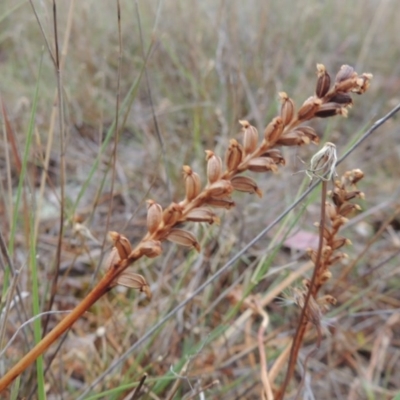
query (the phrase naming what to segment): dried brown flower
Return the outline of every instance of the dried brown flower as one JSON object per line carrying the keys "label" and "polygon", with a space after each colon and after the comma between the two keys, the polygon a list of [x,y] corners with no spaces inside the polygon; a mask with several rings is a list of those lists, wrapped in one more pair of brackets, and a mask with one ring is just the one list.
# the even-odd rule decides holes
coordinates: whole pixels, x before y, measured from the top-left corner
{"label": "dried brown flower", "polygon": [[257,129],[253,126],[247,121],[243,120],[238,121],[242,126],[242,127],[244,134],[243,143],[243,147],[245,155],[251,154],[256,150],[258,142],[259,137]]}
{"label": "dried brown flower", "polygon": [[121,235],[117,232],[111,231],[109,235],[113,242],[115,247],[116,248],[120,259],[126,259],[132,251],[131,245],[129,241],[125,236]]}
{"label": "dried brown flower", "polygon": [[156,231],[160,224],[163,218],[163,211],[161,205],[158,204],[152,200],[147,200],[147,228],[150,234],[154,233]]}
{"label": "dried brown flower", "polygon": [[201,183],[199,175],[197,173],[193,172],[190,166],[185,165],[183,168],[184,177],[186,193],[186,200],[189,202],[199,195],[199,194],[201,190]]}
{"label": "dried brown flower", "polygon": [[289,98],[287,94],[284,92],[280,92],[279,94],[282,105],[281,106],[281,116],[283,123],[285,126],[289,124],[292,120],[294,116],[294,114],[295,106],[293,100]]}
{"label": "dried brown flower", "polygon": [[190,232],[182,229],[172,228],[166,236],[165,238],[170,241],[177,244],[184,246],[190,247],[194,247],[199,253],[200,249],[200,246],[197,240],[194,235]]}
{"label": "dried brown flower", "polygon": [[330,76],[327,72],[325,66],[322,64],[317,64],[317,74],[318,76],[316,90],[316,96],[320,98],[323,98],[328,92],[330,87],[330,83],[331,81]]}
{"label": "dried brown flower", "polygon": [[220,178],[222,174],[222,162],[221,158],[215,155],[214,152],[210,151],[211,150],[206,150],[207,170],[207,177],[210,185],[216,182],[220,179]]}

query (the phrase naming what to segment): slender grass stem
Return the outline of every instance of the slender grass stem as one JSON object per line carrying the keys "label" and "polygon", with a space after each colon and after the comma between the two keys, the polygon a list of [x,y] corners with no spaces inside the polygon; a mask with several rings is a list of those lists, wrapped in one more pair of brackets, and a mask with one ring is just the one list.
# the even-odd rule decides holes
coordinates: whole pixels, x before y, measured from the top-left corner
{"label": "slender grass stem", "polygon": [[307,318],[307,310],[311,296],[315,296],[314,287],[317,275],[319,270],[323,246],[323,236],[325,225],[325,207],[327,191],[327,181],[323,180],[322,182],[321,199],[320,224],[319,229],[319,241],[317,253],[314,270],[304,302],[304,306],[302,308],[299,320],[293,340],[287,370],[284,381],[276,397],[276,400],[282,400],[286,389],[293,375],[295,368],[298,356],[307,326],[309,322]]}

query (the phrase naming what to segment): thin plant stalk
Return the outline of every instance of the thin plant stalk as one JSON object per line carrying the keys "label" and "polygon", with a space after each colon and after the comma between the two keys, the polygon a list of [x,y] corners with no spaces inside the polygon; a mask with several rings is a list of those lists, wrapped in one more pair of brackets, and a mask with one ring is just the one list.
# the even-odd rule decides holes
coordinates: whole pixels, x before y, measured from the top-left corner
{"label": "thin plant stalk", "polygon": [[12,299],[16,290],[17,286],[17,284],[20,272],[19,270],[15,270],[13,275],[12,278],[10,286],[8,289],[6,304],[0,315],[1,328],[0,329],[0,352],[2,349],[2,345],[4,337],[6,330],[6,323],[8,316],[9,312],[11,308]]}
{"label": "thin plant stalk", "polygon": [[119,271],[116,269],[110,269],[87,296],[52,330],[31,350],[13,367],[0,379],[0,392],[3,390],[18,376],[41,355],[66,331],[101,297],[109,290],[110,283],[118,275]]}
{"label": "thin plant stalk", "polygon": [[[60,271],[61,255],[63,239],[64,225],[65,199],[65,179],[66,169],[64,127],[64,112],[62,88],[62,72],[59,54],[58,35],[57,14],[56,1],[53,0],[53,21],[55,50],[55,62],[54,66],[56,71],[57,83],[58,107],[58,118],[60,134],[60,146],[59,150],[60,158],[60,204],[59,227],[57,242],[55,262],[50,297],[47,307],[47,312],[52,309],[57,291],[57,287]],[[43,323],[43,337],[46,333],[50,317],[48,314]],[[36,237],[33,237],[32,245],[35,245],[36,241]]]}
{"label": "thin plant stalk", "polygon": [[323,234],[325,226],[325,206],[327,191],[327,180],[322,180],[320,222],[319,237],[319,241],[315,266],[313,272],[313,273],[301,312],[299,320],[292,343],[287,370],[284,381],[276,397],[276,400],[282,400],[286,389],[293,375],[297,361],[298,355],[303,341],[307,326],[309,321],[307,317],[307,311],[311,296],[314,295],[314,287],[320,264],[323,245]]}

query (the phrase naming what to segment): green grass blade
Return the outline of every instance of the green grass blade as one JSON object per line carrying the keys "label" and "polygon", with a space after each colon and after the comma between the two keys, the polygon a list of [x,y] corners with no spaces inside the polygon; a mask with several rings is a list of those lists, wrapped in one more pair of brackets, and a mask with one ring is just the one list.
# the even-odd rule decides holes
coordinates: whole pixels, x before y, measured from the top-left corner
{"label": "green grass blade", "polygon": [[[29,262],[32,280],[32,293],[33,315],[37,315],[40,313],[39,288],[39,280],[37,268],[38,267],[37,262],[35,242],[34,234],[34,230],[30,228],[29,246],[30,250],[29,257]],[[22,183],[25,176],[27,163],[35,125],[35,119],[39,90],[43,58],[43,51],[40,61],[38,77],[32,106],[32,109],[23,161],[23,165],[20,180],[19,194],[22,190]],[[37,375],[37,381],[38,389],[37,394],[39,400],[43,400],[46,398],[44,384],[44,377],[43,356],[39,356],[36,361]],[[39,317],[33,322],[35,343],[38,343],[41,339],[41,321]],[[31,207],[30,222],[30,227],[34,226],[34,207]],[[15,208],[17,214],[18,207]],[[14,221],[16,224],[16,217]]]}

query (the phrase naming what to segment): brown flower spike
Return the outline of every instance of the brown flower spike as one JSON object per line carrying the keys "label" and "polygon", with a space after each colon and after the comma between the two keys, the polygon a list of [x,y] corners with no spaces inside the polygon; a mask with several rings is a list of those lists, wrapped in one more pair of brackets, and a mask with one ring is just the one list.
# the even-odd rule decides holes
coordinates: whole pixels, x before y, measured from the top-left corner
{"label": "brown flower spike", "polygon": [[[223,160],[211,150],[206,150],[207,172],[207,184],[202,189],[200,176],[187,165],[182,168],[185,187],[185,198],[177,203],[172,203],[165,209],[152,200],[148,200],[147,223],[148,232],[133,252],[130,245],[121,243],[122,237],[113,232],[115,243],[121,258],[128,265],[143,256],[156,257],[162,252],[161,242],[166,240],[201,251],[199,243],[191,232],[175,226],[186,222],[205,222],[211,224],[219,221],[212,208],[232,208],[235,204],[231,198],[232,192],[237,191],[256,194],[261,197],[262,193],[255,180],[242,174],[247,171],[257,173],[276,172],[281,165],[286,165],[278,146],[299,146],[312,143],[319,144],[319,137],[313,128],[304,123],[319,116],[323,118],[339,115],[346,116],[348,107],[352,105],[351,93],[363,93],[368,87],[372,75],[363,73],[360,77],[349,65],[342,66],[335,79],[335,84],[331,86],[332,79],[323,64],[317,64],[316,94],[307,98],[297,111],[293,100],[283,91],[279,95],[281,102],[280,115],[275,117],[266,127],[261,139],[257,129],[245,120],[239,120],[243,134],[243,140],[241,144],[235,139],[231,139]],[[325,170],[328,165],[331,169],[329,177],[334,173],[334,166],[336,161],[333,144],[329,143],[313,158],[309,172],[310,176],[322,176],[321,170]],[[109,267],[119,268],[120,260],[117,264]],[[331,157],[327,155],[327,150],[331,150]],[[340,243],[336,241],[335,246],[340,247]],[[343,211],[347,212],[348,206]]]}
{"label": "brown flower spike", "polygon": [[[238,176],[248,171],[260,173],[270,171],[275,172],[280,165],[285,165],[285,161],[277,146],[298,146],[311,143],[318,143],[319,139],[313,129],[304,123],[316,117],[328,117],[336,115],[347,115],[347,109],[352,103],[349,97],[351,93],[363,94],[368,88],[372,74],[358,75],[351,66],[343,66],[336,77],[334,85],[330,87],[330,78],[323,65],[318,65],[318,76],[316,94],[310,97],[299,107],[297,113],[293,100],[285,94],[281,94],[282,107],[279,113],[266,128],[261,139],[256,128],[246,121],[241,121],[243,133],[243,144],[232,139],[225,155],[225,167],[220,157],[208,149],[207,153],[207,185],[201,189],[200,177],[187,166],[183,167],[185,186],[185,198],[178,202],[174,202],[164,209],[154,201],[149,201],[147,222],[148,232],[133,249],[128,239],[117,232],[110,233],[114,243],[104,276],[86,297],[28,353],[0,379],[0,393],[30,365],[83,315],[91,306],[114,286],[120,284],[136,288],[150,295],[149,286],[143,277],[128,270],[129,266],[143,256],[156,257],[162,253],[161,241],[168,240],[200,250],[199,242],[191,233],[176,226],[188,221],[193,221],[213,223],[219,220],[211,208],[218,207],[229,209],[235,205],[231,197],[234,190],[240,190],[261,195],[261,191],[252,179],[238,179]],[[348,198],[356,194],[347,192],[343,185],[338,185],[334,193],[336,214],[332,214],[331,229],[336,230],[344,220],[349,208]],[[333,250],[328,246],[325,250],[327,268],[337,257],[337,249]],[[354,173],[346,179],[357,182],[358,176]],[[322,274],[318,279],[322,282]],[[334,245],[340,247],[340,242]]]}

